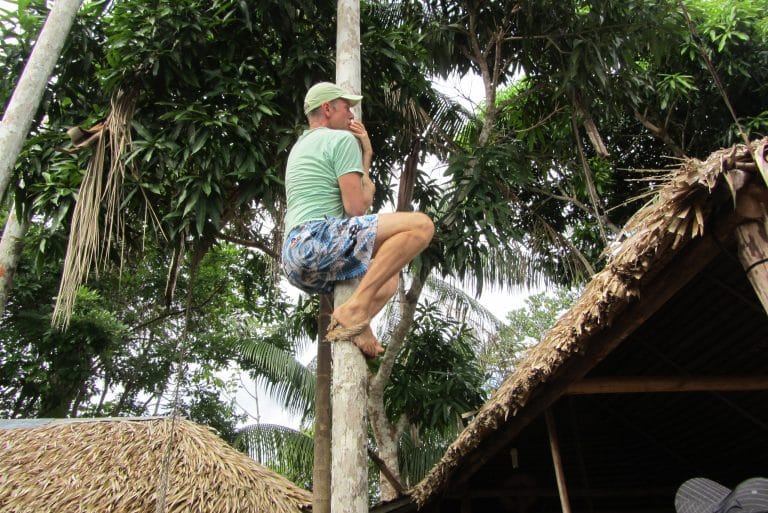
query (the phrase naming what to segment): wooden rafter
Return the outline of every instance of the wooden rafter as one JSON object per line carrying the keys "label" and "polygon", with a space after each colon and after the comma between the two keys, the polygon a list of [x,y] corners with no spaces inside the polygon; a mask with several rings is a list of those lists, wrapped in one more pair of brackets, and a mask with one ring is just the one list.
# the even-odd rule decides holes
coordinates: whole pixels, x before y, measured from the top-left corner
{"label": "wooden rafter", "polygon": [[606,394],[692,392],[708,392],[761,391],[768,390],[768,375],[762,376],[709,376],[705,377],[669,376],[618,377],[600,378],[588,378],[570,384],[564,393],[568,395]]}

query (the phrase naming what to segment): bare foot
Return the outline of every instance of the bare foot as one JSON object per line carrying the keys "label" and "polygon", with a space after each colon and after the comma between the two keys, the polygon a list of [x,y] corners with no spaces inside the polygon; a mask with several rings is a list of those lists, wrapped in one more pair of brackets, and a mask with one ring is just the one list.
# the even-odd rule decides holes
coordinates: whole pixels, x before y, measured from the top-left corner
{"label": "bare foot", "polygon": [[370,324],[362,333],[353,339],[353,341],[367,357],[374,358],[384,352],[384,348],[376,338],[370,326]]}
{"label": "bare foot", "polygon": [[[346,303],[333,310],[331,325],[337,324],[346,330],[344,334],[350,336],[351,340],[362,351],[364,355],[370,358],[375,358],[385,350],[376,338],[369,324],[370,319],[368,319],[364,310],[355,309]],[[336,337],[329,336],[329,340]],[[332,331],[329,326],[329,334]]]}

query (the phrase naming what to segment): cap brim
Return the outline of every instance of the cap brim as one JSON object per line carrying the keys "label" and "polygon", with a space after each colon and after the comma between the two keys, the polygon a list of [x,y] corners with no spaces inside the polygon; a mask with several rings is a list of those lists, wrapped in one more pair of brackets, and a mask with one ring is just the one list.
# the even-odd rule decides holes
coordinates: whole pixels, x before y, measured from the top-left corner
{"label": "cap brim", "polygon": [[723,500],[732,490],[714,481],[704,478],[693,478],[683,483],[679,488],[676,494],[675,501],[675,508],[677,513],[714,513]]}
{"label": "cap brim", "polygon": [[344,99],[348,101],[349,101],[352,106],[356,105],[363,99],[363,95],[359,95],[345,94],[347,95],[342,95],[340,98]]}
{"label": "cap brim", "polygon": [[735,487],[728,500],[728,505],[738,505],[744,513],[763,513],[768,512],[768,479],[760,477],[748,479],[740,483]]}

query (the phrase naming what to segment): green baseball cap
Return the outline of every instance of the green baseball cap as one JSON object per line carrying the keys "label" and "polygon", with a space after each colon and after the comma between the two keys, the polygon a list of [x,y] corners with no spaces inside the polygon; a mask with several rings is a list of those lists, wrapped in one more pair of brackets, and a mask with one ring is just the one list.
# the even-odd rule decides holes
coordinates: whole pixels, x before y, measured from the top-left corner
{"label": "green baseball cap", "polygon": [[344,99],[350,102],[352,106],[357,105],[362,99],[363,95],[355,95],[348,92],[334,83],[326,82],[321,82],[312,86],[308,91],[305,97],[304,104],[304,111],[307,116],[310,112],[319,107],[325,102],[330,102],[337,99]]}

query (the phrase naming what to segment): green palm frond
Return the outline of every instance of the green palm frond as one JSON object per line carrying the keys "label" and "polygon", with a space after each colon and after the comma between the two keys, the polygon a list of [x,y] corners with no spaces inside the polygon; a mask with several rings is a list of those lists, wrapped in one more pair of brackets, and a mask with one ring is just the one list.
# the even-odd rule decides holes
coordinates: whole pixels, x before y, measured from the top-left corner
{"label": "green palm frond", "polygon": [[409,488],[420,482],[441,458],[445,451],[456,435],[450,437],[437,435],[425,437],[420,437],[416,440],[406,433],[401,439],[399,444],[400,462],[400,474],[404,486]]}
{"label": "green palm frond", "polygon": [[305,433],[283,426],[271,424],[254,424],[242,428],[238,433],[234,444],[236,448],[246,453],[257,462],[286,477],[298,485],[306,489],[311,488],[314,453],[314,442],[312,437]]}
{"label": "green palm frond", "polygon": [[[435,303],[453,319],[467,324],[474,333],[478,340],[493,338],[504,323],[463,288],[439,277],[433,273],[427,278],[422,296],[423,301]],[[377,331],[378,338],[386,343],[400,319],[397,304],[393,301],[386,306],[383,317],[384,322]]]}
{"label": "green palm frond", "polygon": [[468,293],[464,289],[434,275],[427,277],[425,291],[428,298],[444,306],[446,312],[455,319],[460,320],[475,328],[478,333],[496,332],[503,323],[494,314]]}
{"label": "green palm frond", "polygon": [[292,352],[277,345],[268,339],[254,339],[243,341],[241,345],[241,352],[244,358],[253,364],[252,373],[257,380],[261,380],[266,386],[267,392],[290,412],[308,418],[313,417],[314,402],[316,383],[314,374],[297,360]]}

